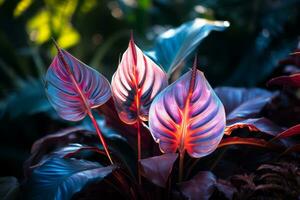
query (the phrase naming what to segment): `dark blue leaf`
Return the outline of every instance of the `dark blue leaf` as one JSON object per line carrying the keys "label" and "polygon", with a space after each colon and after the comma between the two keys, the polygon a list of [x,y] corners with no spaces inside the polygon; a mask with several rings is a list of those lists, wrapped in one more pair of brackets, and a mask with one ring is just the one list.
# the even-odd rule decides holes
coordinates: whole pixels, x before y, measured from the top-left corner
{"label": "dark blue leaf", "polygon": [[11,200],[18,199],[19,194],[20,190],[19,188],[19,184],[18,180],[14,177],[0,177],[0,199],[3,200]]}
{"label": "dark blue leaf", "polygon": [[225,21],[210,21],[203,19],[197,18],[193,20],[185,23],[177,28],[168,30],[161,35],[157,38],[153,47],[151,50],[145,53],[151,58],[165,70],[169,75],[178,67],[182,64],[185,60],[196,48],[203,39],[213,30],[221,31],[222,30],[229,26],[229,22]]}
{"label": "dark blue leaf", "polygon": [[65,200],[70,199],[75,193],[80,191],[85,185],[94,181],[100,181],[114,170],[115,168],[114,166],[102,167],[100,164],[88,161],[82,160],[68,159],[56,158],[52,158],[47,161],[41,166],[34,170],[27,184],[27,194],[28,199],[37,200],[51,200],[55,199],[60,200]]}

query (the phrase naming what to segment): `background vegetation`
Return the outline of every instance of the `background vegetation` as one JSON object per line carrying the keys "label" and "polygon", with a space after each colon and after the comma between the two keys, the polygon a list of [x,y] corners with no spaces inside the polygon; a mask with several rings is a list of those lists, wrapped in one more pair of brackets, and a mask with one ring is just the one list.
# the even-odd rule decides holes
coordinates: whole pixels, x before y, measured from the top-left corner
{"label": "background vegetation", "polygon": [[63,127],[67,127],[74,124],[60,120],[47,102],[43,86],[43,76],[54,55],[55,51],[51,38],[55,38],[62,48],[69,50],[72,54],[110,78],[116,68],[121,54],[126,48],[128,43],[130,30],[133,30],[138,45],[145,50],[150,44],[154,37],[168,28],[177,26],[196,17],[218,20],[228,20],[231,25],[225,32],[212,32],[199,47],[198,52],[201,69],[206,75],[212,86],[224,85],[250,87],[255,86],[264,86],[265,81],[279,73],[277,66],[278,61],[284,58],[297,47],[300,33],[300,0],[254,0],[250,1],[238,0],[110,0],[93,0],[0,0],[0,157],[2,165],[0,176],[22,176],[22,164],[29,155],[31,146],[34,141],[42,136],[56,131]]}

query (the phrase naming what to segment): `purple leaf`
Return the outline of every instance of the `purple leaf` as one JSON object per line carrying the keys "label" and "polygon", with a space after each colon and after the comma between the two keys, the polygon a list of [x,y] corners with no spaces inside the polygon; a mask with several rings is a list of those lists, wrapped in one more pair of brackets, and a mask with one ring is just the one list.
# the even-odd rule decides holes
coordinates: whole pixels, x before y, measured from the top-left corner
{"label": "purple leaf", "polygon": [[266,133],[272,136],[276,136],[279,133],[284,130],[284,129],[273,123],[273,122],[266,118],[262,117],[263,118],[255,118],[243,119],[231,120],[227,121],[227,124],[225,129],[225,133],[226,135],[230,135],[235,129],[243,128],[247,128],[251,131],[259,131],[265,133]]}
{"label": "purple leaf", "polygon": [[156,97],[151,106],[149,117],[149,125],[152,136],[159,145],[162,152],[169,153],[176,152],[177,148],[181,154],[186,150],[191,157],[199,158],[209,154],[214,151],[222,138],[225,125],[225,113],[223,105],[207,81],[202,72],[196,69],[196,61],[192,70],[186,73],[179,79],[165,89]]}
{"label": "purple leaf", "polygon": [[131,39],[128,48],[123,55],[120,63],[117,70],[113,76],[112,81],[112,92],[116,108],[118,112],[120,119],[127,124],[134,124],[140,119],[144,121],[148,121],[148,114],[150,105],[154,98],[163,88],[167,86],[167,78],[165,73],[149,58],[136,46],[132,37]]}
{"label": "purple leaf", "polygon": [[58,55],[54,59],[48,70],[45,78],[46,82],[46,91],[50,102],[58,113],[60,117],[67,120],[74,121],[78,121],[84,118],[91,110],[91,109],[99,106],[103,104],[110,98],[111,94],[109,83],[105,77],[96,71],[80,61],[64,50],[57,47],[58,51]]}
{"label": "purple leaf", "polygon": [[212,173],[208,171],[201,171],[194,177],[190,180],[185,182],[180,183],[180,188],[183,194],[190,200],[200,200],[198,199],[204,200],[208,200],[211,196],[215,190],[216,178],[213,173]]}
{"label": "purple leaf", "polygon": [[248,118],[253,116],[259,113],[266,103],[270,101],[276,94],[262,89],[256,88],[244,89],[246,88],[223,87],[215,88],[215,92],[219,97],[224,105],[227,117],[227,120],[231,120],[235,118]]}
{"label": "purple leaf", "polygon": [[174,162],[175,162],[179,154],[173,153],[170,154],[164,154],[160,156],[151,157],[146,159],[142,159],[141,158],[140,163],[142,171],[142,175],[155,184],[164,188],[166,184],[169,176],[172,170]]}

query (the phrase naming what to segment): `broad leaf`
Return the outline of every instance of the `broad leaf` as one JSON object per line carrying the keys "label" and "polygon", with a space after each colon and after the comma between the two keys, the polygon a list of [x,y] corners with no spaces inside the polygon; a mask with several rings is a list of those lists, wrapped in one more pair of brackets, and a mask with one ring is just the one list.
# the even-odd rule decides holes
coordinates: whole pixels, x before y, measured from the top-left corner
{"label": "broad leaf", "polygon": [[28,188],[28,193],[27,191],[28,198],[35,200],[54,200],[52,199],[66,200],[70,199],[75,193],[80,191],[85,185],[94,181],[99,181],[111,173],[115,168],[114,166],[102,167],[100,164],[88,161],[71,159],[54,158],[49,160],[39,167],[34,170],[27,184]]}
{"label": "broad leaf", "polygon": [[253,118],[245,119],[229,120],[226,125],[225,132],[226,135],[230,135],[235,129],[243,128],[247,128],[251,131],[258,131],[269,134],[269,135],[274,136],[275,136],[282,131],[284,129],[275,124],[267,118],[262,117],[260,118]]}
{"label": "broad leaf", "polygon": [[214,88],[216,93],[222,102],[225,108],[227,119],[242,118],[248,118],[254,116],[259,113],[266,103],[270,101],[276,94],[262,89],[256,88],[244,89],[246,88],[223,87]]}
{"label": "broad leaf", "polygon": [[268,81],[267,85],[269,86],[274,85],[285,86],[296,87],[300,87],[300,73],[295,73],[297,74],[293,74],[288,76],[282,76],[276,77],[272,79],[269,81]]}
{"label": "broad leaf", "polygon": [[222,138],[225,125],[225,113],[223,105],[207,81],[202,72],[196,69],[196,64],[194,64],[193,70],[186,73],[179,79],[165,89],[156,97],[151,106],[149,117],[149,126],[153,137],[160,147],[161,151],[167,153],[176,152],[177,148],[182,153],[186,150],[190,156],[198,158],[209,154],[214,151]]}
{"label": "broad leaf", "polygon": [[197,200],[201,199],[202,200],[209,200],[215,189],[216,179],[216,178],[213,173],[212,173],[208,171],[201,171],[194,177],[190,180],[185,182],[182,182],[180,185],[181,192],[190,200]]}
{"label": "broad leaf", "polygon": [[48,70],[45,78],[46,82],[46,91],[49,98],[50,102],[58,113],[60,117],[67,120],[74,121],[78,121],[84,118],[87,114],[91,112],[91,109],[101,105],[109,99],[111,95],[110,87],[109,83],[105,77],[96,71],[80,61],[64,50],[57,47],[58,51],[58,55],[54,59]]}
{"label": "broad leaf", "polygon": [[203,19],[197,18],[193,20],[185,23],[179,27],[174,29],[171,29],[165,32],[157,38],[155,43],[152,49],[145,53],[150,57],[166,71],[170,75],[174,71],[181,65],[182,65],[186,58],[193,53],[202,40],[213,30],[221,31],[230,25],[227,21],[210,21]]}
{"label": "broad leaf", "polygon": [[132,37],[131,39],[128,48],[123,55],[120,63],[117,70],[112,78],[112,92],[114,100],[120,119],[124,122],[128,124],[134,124],[139,119],[146,121],[148,120],[148,114],[150,105],[154,98],[163,88],[167,86],[167,78],[164,72],[149,58],[136,46]]}
{"label": "broad leaf", "polygon": [[142,175],[155,184],[164,188],[166,184],[173,167],[173,165],[176,160],[178,156],[177,154],[173,153],[169,154],[164,154],[160,156],[157,156],[144,159],[140,159],[140,163],[142,171]]}

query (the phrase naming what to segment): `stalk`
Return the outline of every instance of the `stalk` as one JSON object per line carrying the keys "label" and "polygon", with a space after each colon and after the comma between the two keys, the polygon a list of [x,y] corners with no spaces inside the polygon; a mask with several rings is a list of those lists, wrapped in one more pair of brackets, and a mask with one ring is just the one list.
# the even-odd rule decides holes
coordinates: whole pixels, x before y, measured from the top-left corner
{"label": "stalk", "polygon": [[113,164],[114,164],[111,157],[109,152],[108,149],[107,145],[103,136],[103,134],[102,134],[98,124],[92,113],[93,112],[88,112],[88,114],[96,130],[96,131],[101,143],[102,143],[103,146],[106,154],[109,159],[110,163]]}
{"label": "stalk", "polygon": [[184,160],[185,151],[183,151],[179,153],[179,175],[178,182],[181,182],[182,180],[183,175],[183,171],[184,165],[183,166]]}
{"label": "stalk", "polygon": [[141,171],[139,162],[141,159],[141,140],[140,125],[140,120],[138,117],[137,124],[137,139],[138,155],[138,161],[137,163],[138,167],[137,165],[138,173],[138,183],[141,184]]}

